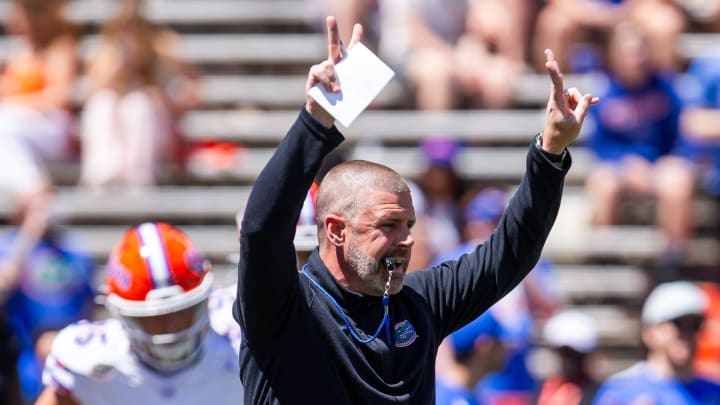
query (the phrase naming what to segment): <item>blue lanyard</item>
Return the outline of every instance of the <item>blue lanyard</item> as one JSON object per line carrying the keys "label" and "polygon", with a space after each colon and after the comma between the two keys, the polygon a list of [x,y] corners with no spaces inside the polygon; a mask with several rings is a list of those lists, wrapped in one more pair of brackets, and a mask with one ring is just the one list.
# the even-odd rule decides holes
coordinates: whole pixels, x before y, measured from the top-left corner
{"label": "blue lanyard", "polygon": [[362,339],[357,333],[350,323],[345,313],[337,301],[314,279],[306,272],[309,264],[305,264],[300,272],[304,276],[324,294],[334,305],[338,311],[346,326],[346,331],[357,341],[363,344],[367,344],[375,340],[379,335],[384,325],[388,344],[392,344],[390,329],[389,304],[389,296],[386,290],[382,298],[384,309],[384,316],[374,335],[367,339]]}

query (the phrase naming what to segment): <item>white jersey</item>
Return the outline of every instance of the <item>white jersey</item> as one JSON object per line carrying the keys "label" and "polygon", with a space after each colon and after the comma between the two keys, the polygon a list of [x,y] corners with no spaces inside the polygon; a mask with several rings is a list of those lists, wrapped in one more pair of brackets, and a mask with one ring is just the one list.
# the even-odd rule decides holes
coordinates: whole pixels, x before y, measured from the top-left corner
{"label": "white jersey", "polygon": [[240,328],[232,317],[231,310],[235,294],[233,286],[212,292],[208,303],[211,327],[204,339],[202,353],[197,361],[184,370],[170,374],[157,373],[143,364],[130,350],[130,342],[120,320],[114,319],[94,322],[82,321],[63,328],[54,341],[43,372],[43,383],[61,392],[69,393],[83,405],[100,405],[193,404],[237,404],[243,402],[243,390],[239,375],[238,350],[240,339]]}

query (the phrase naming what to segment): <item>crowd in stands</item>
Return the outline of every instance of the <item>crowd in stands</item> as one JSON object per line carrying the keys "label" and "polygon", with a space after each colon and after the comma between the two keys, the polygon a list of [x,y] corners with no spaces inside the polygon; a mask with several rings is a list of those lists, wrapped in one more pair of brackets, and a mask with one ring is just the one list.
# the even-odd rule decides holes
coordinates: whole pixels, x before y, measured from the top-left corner
{"label": "crowd in stands", "polygon": [[[364,22],[374,49],[397,71],[417,110],[508,109],[517,107],[512,95],[522,75],[543,71],[543,49],[552,48],[568,73],[597,73],[600,103],[591,109],[591,122],[582,142],[594,155],[593,167],[584,184],[592,210],[592,226],[607,227],[624,222],[623,203],[645,195],[656,199],[656,225],[668,242],[652,280],[661,284],[647,299],[641,315],[643,346],[648,350],[644,361],[603,382],[592,371],[600,340],[597,325],[589,315],[570,309],[558,284],[552,259],[544,256],[524,282],[483,316],[450,336],[440,350],[437,362],[437,404],[524,404],[609,404],[691,404],[720,403],[720,351],[701,321],[720,319],[717,284],[688,282],[682,268],[698,221],[692,205],[698,195],[720,198],[720,47],[690,60],[683,60],[676,45],[681,34],[692,30],[714,32],[720,29],[720,7],[717,1],[639,0],[306,0],[310,27],[318,15],[337,14],[340,27],[350,30],[354,21]],[[100,37],[84,64],[78,58],[79,29],[63,16],[63,0],[12,0],[4,30],[20,39],[3,66],[0,81],[0,191],[12,200],[11,232],[0,239],[0,404],[32,404],[42,390],[41,371],[55,333],[70,323],[92,316],[95,264],[74,236],[51,216],[53,186],[49,166],[60,161],[77,161],[81,167],[78,185],[98,190],[110,187],[137,189],[155,186],[161,165],[183,166],[183,140],[177,124],[184,113],[200,106],[200,69],[181,60],[176,49],[181,38],[168,27],[159,27],[141,14],[142,0],[125,0],[100,30]],[[412,185],[417,221],[413,269],[463,254],[488,238],[503,213],[511,192],[507,184],[474,184],[456,171],[456,157],[465,145],[450,134],[430,134],[418,145],[428,165]],[[527,360],[539,337],[559,358],[558,367],[543,380],[534,375]],[[73,88],[79,77],[85,77],[86,94],[79,111],[72,106]],[[340,33],[347,41],[350,31]]]}
{"label": "crowd in stands", "polygon": [[[125,0],[115,16],[108,19],[86,65],[81,63],[77,45],[82,33],[65,15],[62,0],[17,0],[11,2],[5,21],[5,31],[18,38],[17,47],[8,56],[0,81],[0,138],[3,170],[0,181],[0,187],[12,204],[12,215],[7,221],[15,227],[0,242],[0,292],[3,314],[3,362],[8,364],[0,381],[0,404],[33,403],[42,390],[41,374],[54,337],[60,329],[74,322],[92,317],[94,313],[96,260],[87,253],[85,244],[52,216],[53,184],[49,166],[58,162],[79,160],[81,164],[79,184],[93,188],[116,186],[139,188],[154,185],[160,162],[180,159],[175,123],[181,113],[197,104],[197,73],[173,54],[174,35],[168,30],[160,29],[141,15],[142,1]],[[81,74],[85,75],[88,96],[79,112],[74,108],[73,99],[76,83]]]}

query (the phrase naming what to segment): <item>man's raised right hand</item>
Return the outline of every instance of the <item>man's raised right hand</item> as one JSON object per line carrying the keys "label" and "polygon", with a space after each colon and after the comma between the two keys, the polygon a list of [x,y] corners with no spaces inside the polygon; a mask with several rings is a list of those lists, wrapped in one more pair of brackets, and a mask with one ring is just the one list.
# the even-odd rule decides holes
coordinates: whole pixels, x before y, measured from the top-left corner
{"label": "man's raised right hand", "polygon": [[[325,126],[329,128],[334,125],[334,118],[312,98],[309,94],[310,89],[318,83],[322,85],[327,92],[340,92],[340,85],[335,68],[335,64],[341,61],[347,55],[343,55],[343,48],[338,29],[337,20],[332,16],[328,16],[326,20],[328,37],[328,59],[311,67],[309,73],[305,91],[306,95],[306,109],[314,118]],[[362,39],[363,33],[363,27],[359,24],[354,24],[352,37],[347,48],[349,50],[358,42]]]}

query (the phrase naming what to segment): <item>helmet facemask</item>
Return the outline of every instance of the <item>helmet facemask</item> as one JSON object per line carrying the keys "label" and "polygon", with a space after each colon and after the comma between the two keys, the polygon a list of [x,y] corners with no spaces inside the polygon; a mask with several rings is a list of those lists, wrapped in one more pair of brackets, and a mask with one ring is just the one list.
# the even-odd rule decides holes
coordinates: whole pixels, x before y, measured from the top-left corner
{"label": "helmet facemask", "polygon": [[165,373],[172,373],[183,369],[197,359],[201,352],[203,339],[209,328],[209,322],[207,306],[212,279],[212,273],[208,273],[199,287],[191,291],[184,292],[176,286],[152,291],[146,301],[129,301],[112,294],[108,296],[107,305],[110,311],[122,321],[131,341],[131,347],[140,360],[154,370]]}
{"label": "helmet facemask", "polygon": [[131,341],[133,349],[141,361],[160,372],[173,372],[184,368],[196,359],[201,352],[202,340],[209,327],[209,320],[207,310],[207,300],[204,300],[192,307],[172,314],[161,315],[161,317],[184,317],[189,319],[184,322],[190,325],[179,331],[160,333],[150,333],[145,325],[148,321],[152,322],[152,318],[132,317],[121,317]]}

